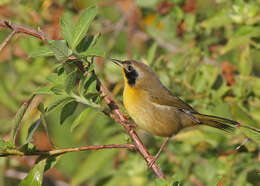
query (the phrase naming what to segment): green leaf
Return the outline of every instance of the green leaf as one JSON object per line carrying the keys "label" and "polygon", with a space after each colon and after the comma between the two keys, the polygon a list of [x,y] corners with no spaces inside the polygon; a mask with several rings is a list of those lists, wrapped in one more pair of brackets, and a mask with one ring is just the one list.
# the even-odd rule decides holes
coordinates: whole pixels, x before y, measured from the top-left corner
{"label": "green leaf", "polygon": [[210,91],[219,74],[219,70],[216,66],[210,65],[203,65],[200,69],[200,70],[196,72],[195,76],[192,80],[193,84],[192,85],[196,92],[201,92],[199,93]]}
{"label": "green leaf", "polygon": [[72,15],[68,13],[64,13],[64,14],[61,19],[60,21],[61,27],[61,32],[64,39],[68,42],[69,46],[73,45],[72,44],[73,30],[75,27],[74,23],[73,22]]}
{"label": "green leaf", "polygon": [[37,49],[30,52],[29,55],[30,58],[37,58],[41,57],[54,56],[54,52],[47,46],[43,46],[41,47],[40,47]]}
{"label": "green leaf", "polygon": [[64,60],[69,58],[69,57],[72,53],[72,52],[67,46],[67,44],[65,40],[53,40],[49,41],[49,46],[51,50],[52,50],[54,54],[58,61],[59,60]]}
{"label": "green leaf", "polygon": [[[199,143],[204,141],[205,142],[209,143],[211,146],[216,147],[217,147],[219,141],[221,136],[217,135],[217,133],[215,133],[205,132],[200,129],[195,129],[191,131],[186,131],[182,132],[177,135],[176,136],[176,140],[179,141],[183,141],[187,143],[189,143],[193,145],[199,144]],[[216,129],[210,128],[209,131],[212,130],[218,130]]]}
{"label": "green leaf", "polygon": [[[239,186],[248,186],[246,185],[251,186],[249,185],[255,186],[257,185],[258,186],[259,180],[258,182],[259,178],[258,172],[259,166],[259,162],[255,162],[255,163],[247,165],[245,169],[243,169],[240,171],[238,173],[235,180],[234,181],[234,185]],[[250,172],[252,173],[253,169],[254,170],[256,171],[255,176],[255,177],[252,182],[251,184],[249,181],[248,181],[250,176]]]}
{"label": "green leaf", "polygon": [[[101,123],[99,122],[100,117],[99,119],[100,112],[97,112],[97,110],[90,106],[86,109],[89,109],[89,111],[88,113],[84,113],[84,117],[82,114],[82,117],[79,119],[81,120],[80,125],[74,127],[74,133],[78,135],[75,136],[75,141],[80,141],[85,138],[83,137],[86,136],[86,132],[90,130],[90,129],[93,125],[94,124],[98,122],[100,124],[104,124],[106,123],[105,119],[101,121]],[[104,131],[101,133],[103,133]],[[72,130],[72,127],[71,128]]]}
{"label": "green leaf", "polygon": [[64,66],[62,65],[58,67],[57,68],[57,75],[60,76],[64,73]]}
{"label": "green leaf", "polygon": [[60,155],[62,154],[56,154],[58,155],[53,155],[46,157],[46,155],[41,155],[37,158],[36,163],[40,162],[41,161],[45,160],[46,164],[45,162],[44,172],[48,170],[49,170],[49,169],[54,167],[58,161],[58,159],[59,161],[61,157]]}
{"label": "green leaf", "polygon": [[75,27],[75,30],[73,34],[72,40],[72,44],[71,46],[73,51],[75,50],[77,46],[80,42],[85,36],[88,30],[89,26],[95,17],[97,13],[97,8],[96,6],[92,6],[92,7],[87,8],[81,15]]}
{"label": "green leaf", "polygon": [[101,33],[97,33],[99,34],[94,35],[94,37],[90,45],[90,48],[94,47],[97,43],[99,40],[101,36]]}
{"label": "green leaf", "polygon": [[[12,112],[16,112],[18,110],[19,106],[16,100],[10,98],[13,96],[10,95],[10,91],[8,90],[7,89],[7,88],[4,82],[3,82],[1,83],[0,84],[0,104],[5,106],[6,108],[4,109],[8,109],[12,111]],[[0,78],[4,80],[5,79],[4,77],[0,77]],[[1,71],[0,75],[2,73]]]}
{"label": "green leaf", "polygon": [[77,75],[76,71],[77,73],[76,69],[75,71],[70,72],[67,77],[65,83],[65,90],[69,95],[70,93],[74,88],[77,76]]}
{"label": "green leaf", "polygon": [[0,150],[5,150],[6,146],[6,142],[2,139],[0,137]]}
{"label": "green leaf", "polygon": [[54,167],[60,159],[62,157],[59,155],[57,156],[51,156],[46,159],[46,163],[44,169],[44,171],[48,171],[47,170]]}
{"label": "green leaf", "polygon": [[19,148],[20,151],[22,152],[31,153],[37,151],[36,148],[37,147],[33,144],[29,142],[30,143],[26,143],[20,147]]}
{"label": "green leaf", "polygon": [[181,183],[179,181],[175,181],[166,179],[156,179],[155,182],[154,186],[181,186]]}
{"label": "green leaf", "polygon": [[230,24],[232,21],[232,20],[229,15],[229,11],[231,10],[227,9],[222,9],[221,11],[216,14],[212,17],[203,21],[201,24],[201,26],[206,28],[207,29],[217,28],[220,27]]}
{"label": "green leaf", "polygon": [[76,101],[72,101],[70,102],[65,105],[64,106],[61,111],[60,118],[60,124],[63,124],[64,121],[75,112],[76,108],[78,104]]}
{"label": "green leaf", "polygon": [[237,48],[244,45],[248,45],[252,37],[259,37],[260,35],[260,30],[258,27],[246,26],[242,26],[244,27],[240,27],[229,39],[228,42],[225,47],[224,47],[220,50],[221,54],[224,54],[228,52],[233,49]]}
{"label": "green leaf", "polygon": [[205,90],[207,87],[207,80],[209,79],[205,79],[204,74],[200,71],[198,71],[195,76],[195,77],[193,81],[193,86],[197,93],[198,92],[200,93],[205,92]]}
{"label": "green leaf", "polygon": [[248,44],[242,51],[240,55],[239,67],[239,71],[241,75],[250,75],[252,70],[252,61],[250,57],[250,48]]}
{"label": "green leaf", "polygon": [[93,71],[95,67],[94,64],[95,63],[90,63],[86,72],[84,73],[88,73]]}
{"label": "green leaf", "polygon": [[92,49],[94,48],[97,48],[96,45],[101,35],[100,32],[98,35],[97,33],[94,37],[93,35],[89,36],[83,38],[76,48],[77,52],[79,53],[86,52],[87,50],[91,51],[92,50],[92,51],[96,49]]}
{"label": "green leaf", "polygon": [[157,43],[154,42],[152,46],[149,48],[147,58],[149,64],[153,64],[152,63],[154,60],[156,52],[158,46]]}
{"label": "green leaf", "polygon": [[43,88],[38,88],[35,92],[34,90],[34,94],[39,95],[53,95],[54,94],[53,91],[51,91],[50,87],[41,87]]}
{"label": "green leaf", "polygon": [[204,77],[207,81],[208,88],[211,88],[216,80],[219,73],[219,69],[215,66],[211,65],[203,65],[201,69],[203,72]]}
{"label": "green leaf", "polygon": [[159,0],[136,0],[135,3],[139,6],[137,7],[148,8],[153,8],[157,5],[158,1]]}
{"label": "green leaf", "polygon": [[36,121],[29,127],[27,136],[25,144],[29,143],[31,140],[34,133],[37,129],[39,126],[41,122],[41,119],[39,119]]}
{"label": "green leaf", "polygon": [[87,108],[79,114],[79,115],[74,121],[71,126],[71,131],[73,131],[83,120],[84,122],[87,116],[88,116],[92,109],[90,108],[92,107],[89,107]]}
{"label": "green leaf", "polygon": [[256,142],[258,143],[258,144],[260,148],[260,134],[257,132],[252,130],[245,127],[241,127],[240,130],[244,132],[245,135],[251,139],[252,139]]}
{"label": "green leaf", "polygon": [[224,47],[220,50],[221,54],[224,54],[228,52],[233,49],[237,48],[241,46],[246,45],[249,43],[250,38],[246,36],[242,36],[240,37],[231,37],[225,47]]}
{"label": "green leaf", "polygon": [[32,95],[28,101],[21,106],[19,110],[18,110],[16,114],[13,123],[14,121],[14,127],[12,131],[12,142],[14,145],[16,137],[18,129],[20,126],[20,124],[30,104],[33,100],[35,96],[36,95]]}
{"label": "green leaf", "polygon": [[103,57],[105,56],[105,52],[101,49],[97,47],[92,47],[94,48],[89,48],[87,51],[79,53],[79,56],[85,57],[88,56],[96,56]]}
{"label": "green leaf", "polygon": [[52,111],[59,106],[66,103],[73,101],[74,99],[70,97],[64,97],[59,99],[57,100],[56,100],[52,103],[46,108],[46,113],[48,113]]}
{"label": "green leaf", "polygon": [[56,73],[52,73],[47,76],[47,81],[53,84],[63,84],[64,83],[64,79],[65,79],[63,75],[59,75]]}
{"label": "green leaf", "polygon": [[260,95],[260,78],[252,76],[241,76],[240,78],[245,82],[250,85],[253,91],[256,95]]}
{"label": "green leaf", "polygon": [[[118,150],[116,149],[108,149],[104,151],[94,151],[89,154],[85,160],[85,161],[82,162],[75,175],[73,176],[71,184],[74,185],[78,185],[87,180],[91,178],[99,172],[107,163],[111,163],[111,160],[114,155]],[[119,134],[119,135],[112,137],[108,140],[107,140],[106,144],[110,144],[119,143],[123,141],[124,140],[124,136],[123,134]]]}
{"label": "green leaf", "polygon": [[0,151],[4,151],[8,149],[14,149],[15,148],[13,144],[12,143],[8,141],[4,141],[4,140],[0,138]]}
{"label": "green leaf", "polygon": [[54,94],[59,95],[63,95],[64,93],[64,86],[61,84],[59,84],[54,86],[50,89]]}
{"label": "green leaf", "polygon": [[94,35],[96,36],[84,37],[77,47],[77,49],[78,55],[83,57],[90,56],[98,56],[103,57],[105,56],[105,52],[100,47],[96,46],[97,42],[101,35],[99,34]]}
{"label": "green leaf", "polygon": [[237,120],[241,123],[245,125],[249,125],[252,126],[257,127],[256,122],[242,107],[236,104],[232,104],[231,107],[231,112],[234,117]]}
{"label": "green leaf", "polygon": [[[96,80],[96,75],[94,73],[90,73],[86,78],[82,78],[79,84],[79,89],[80,95],[85,96],[85,95],[89,89],[89,88],[97,79]],[[96,84],[94,88],[95,88],[96,91]]]}
{"label": "green leaf", "polygon": [[84,96],[85,92],[85,90],[84,86],[86,83],[88,79],[86,76],[89,75],[88,73],[87,75],[85,75],[80,79],[79,84],[79,88],[78,86],[79,92],[79,94],[82,96]]}
{"label": "green leaf", "polygon": [[46,162],[45,158],[44,160],[41,161],[37,163],[25,178],[20,184],[20,186],[41,186],[42,184],[44,170]]}
{"label": "green leaf", "polygon": [[214,99],[218,99],[222,97],[229,91],[230,91],[231,87],[226,85],[226,84],[223,83],[221,87],[219,89],[218,88],[216,92],[212,92],[212,94],[214,98]]}
{"label": "green leaf", "polygon": [[93,82],[94,83],[97,79],[96,75],[93,73],[91,75],[86,82],[84,86],[86,93]]}
{"label": "green leaf", "polygon": [[91,36],[87,36],[83,38],[77,46],[76,49],[77,52],[80,53],[86,51],[90,46],[93,41],[94,37],[92,34]]}

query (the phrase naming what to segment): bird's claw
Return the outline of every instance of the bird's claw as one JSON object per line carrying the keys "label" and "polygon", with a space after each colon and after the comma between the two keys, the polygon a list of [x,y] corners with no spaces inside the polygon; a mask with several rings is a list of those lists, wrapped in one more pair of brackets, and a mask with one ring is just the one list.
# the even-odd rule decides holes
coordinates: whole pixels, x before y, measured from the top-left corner
{"label": "bird's claw", "polygon": [[128,122],[127,124],[130,128],[134,129],[138,126],[136,124],[132,122]]}
{"label": "bird's claw", "polygon": [[150,169],[154,164],[157,158],[156,157],[152,157],[152,159],[149,163],[148,161],[148,168]]}

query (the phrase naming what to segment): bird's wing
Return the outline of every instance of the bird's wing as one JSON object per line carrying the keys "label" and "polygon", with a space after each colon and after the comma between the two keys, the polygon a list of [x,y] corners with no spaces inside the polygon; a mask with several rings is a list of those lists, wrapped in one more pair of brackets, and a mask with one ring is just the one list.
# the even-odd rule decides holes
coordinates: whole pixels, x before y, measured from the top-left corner
{"label": "bird's wing", "polygon": [[169,94],[161,94],[161,96],[154,94],[155,93],[150,94],[150,98],[153,104],[159,105],[162,106],[169,107],[169,106],[178,110],[184,113],[193,120],[197,123],[201,123],[199,119],[195,116],[194,115],[195,113],[199,113],[198,112],[194,110],[194,109],[179,98],[173,95],[169,92],[167,93]]}
{"label": "bird's wing", "polygon": [[147,91],[148,95],[149,95],[150,99],[153,103],[161,105],[170,106],[174,107],[180,110],[183,110],[184,112],[197,113],[191,106],[187,104],[179,98],[178,97],[173,95],[170,91],[165,88],[166,89],[160,89],[160,91]]}

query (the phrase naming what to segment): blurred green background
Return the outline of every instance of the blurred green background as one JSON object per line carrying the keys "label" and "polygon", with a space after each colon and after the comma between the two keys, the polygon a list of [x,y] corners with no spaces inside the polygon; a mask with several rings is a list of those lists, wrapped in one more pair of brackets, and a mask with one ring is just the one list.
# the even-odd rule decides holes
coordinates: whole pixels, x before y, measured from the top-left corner
{"label": "blurred green background", "polygon": [[[99,47],[103,49],[108,57],[139,60],[147,64],[157,73],[164,85],[200,112],[225,117],[260,128],[260,9],[260,0],[170,0],[166,1],[154,0],[72,0],[0,0],[0,19],[9,20],[15,23],[43,31],[53,39],[62,39],[60,27],[60,17],[65,14],[76,20],[82,10],[94,4],[98,5],[98,14],[87,33],[100,34]],[[171,140],[157,162],[166,175],[168,180],[157,180],[140,155],[134,151],[114,149],[71,153],[63,155],[55,167],[44,173],[44,185],[65,185],[108,186],[179,185],[189,186],[218,185],[255,186],[260,185],[260,136],[249,135],[249,141],[240,148],[236,149],[245,140],[245,135],[239,131],[229,134],[213,128],[203,127],[183,131]],[[34,59],[27,57],[30,52],[43,44],[39,39],[23,34],[15,36],[0,54],[0,134],[3,139],[9,139],[14,115],[24,101],[28,100],[33,91],[48,84],[48,76],[55,71],[58,61],[52,57],[45,57]],[[71,125],[85,107],[79,104],[77,110],[61,126],[59,119],[62,106],[56,109],[47,117],[48,131],[55,146],[61,148],[76,147],[85,145],[116,144],[131,142],[121,126],[99,111],[89,108],[82,115],[79,123],[72,132]],[[36,157],[0,158],[0,185],[17,185],[33,166]],[[95,69],[98,76],[109,89],[125,113],[122,103],[123,79],[120,70],[106,59],[95,58]],[[37,96],[26,114],[16,144],[23,144],[26,139],[28,128],[40,115],[36,108],[39,103],[49,104],[56,100],[56,96]],[[154,137],[138,129],[138,131],[143,141],[152,154],[156,153],[164,139],[159,137]],[[42,126],[34,133],[33,142],[39,150],[47,150],[51,148],[51,144]],[[0,34],[1,43],[10,34],[11,30],[1,29]]]}

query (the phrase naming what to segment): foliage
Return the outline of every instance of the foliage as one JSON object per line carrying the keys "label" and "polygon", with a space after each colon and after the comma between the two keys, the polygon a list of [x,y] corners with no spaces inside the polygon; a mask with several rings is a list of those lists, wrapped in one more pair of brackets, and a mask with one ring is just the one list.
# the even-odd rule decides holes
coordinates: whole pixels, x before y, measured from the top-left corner
{"label": "foliage", "polygon": [[[165,86],[200,112],[229,118],[260,129],[260,65],[258,61],[260,41],[259,9],[260,1],[230,0],[226,1],[178,0],[142,0],[110,1],[106,2],[76,0],[72,2],[63,0],[53,1],[7,1],[0,2],[0,19],[6,19],[25,26],[37,27],[50,36],[53,40],[47,41],[45,45],[38,39],[24,34],[14,38],[0,53],[0,123],[0,135],[0,149],[1,155],[18,150],[25,153],[35,152],[38,150],[47,151],[54,147],[64,148],[87,145],[127,143],[128,139],[124,132],[116,122],[103,114],[107,109],[102,96],[97,89],[99,77],[108,88],[121,106],[123,84],[120,70],[105,59],[111,57],[119,59],[133,58],[148,64],[157,74]],[[135,151],[112,149],[70,153],[60,156],[41,156],[36,160],[31,157],[23,161],[19,158],[0,159],[0,184],[11,185],[17,184],[26,185],[49,185],[47,180],[66,182],[73,185],[183,185],[256,185],[260,183],[259,136],[249,131],[238,130],[232,135],[212,128],[202,127],[183,131],[173,138],[157,161],[167,176],[166,180],[156,179],[153,173],[147,169],[145,161]],[[158,137],[153,137],[139,131],[144,142],[152,154],[156,153],[163,139]],[[10,172],[30,172],[25,178],[12,177]],[[11,31],[1,30],[0,41],[4,40]],[[34,167],[30,164],[32,160],[36,161]],[[13,128],[12,136],[8,136]],[[247,143],[245,137],[250,138]]]}

